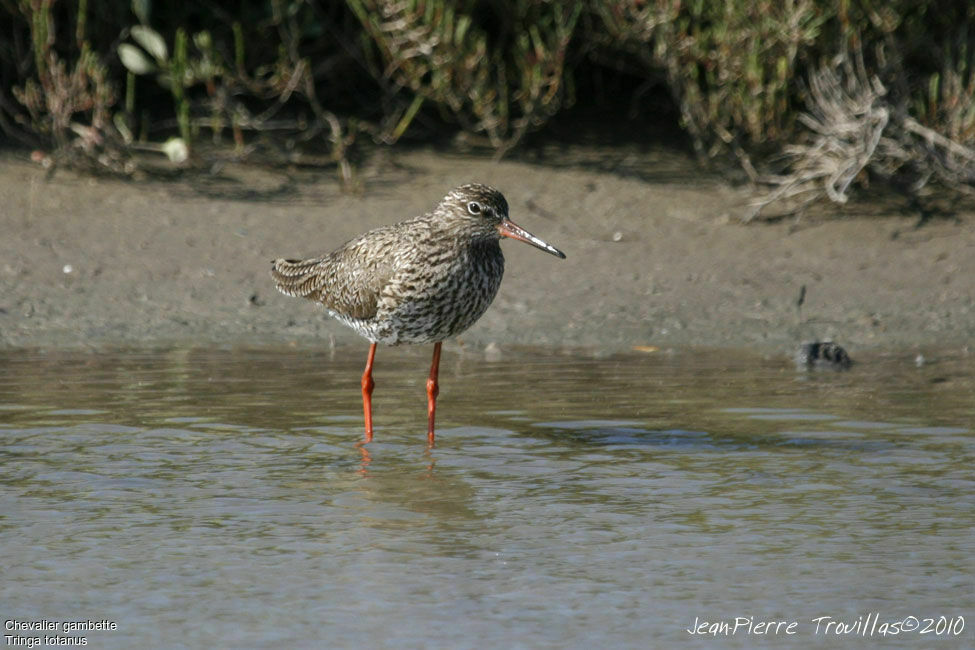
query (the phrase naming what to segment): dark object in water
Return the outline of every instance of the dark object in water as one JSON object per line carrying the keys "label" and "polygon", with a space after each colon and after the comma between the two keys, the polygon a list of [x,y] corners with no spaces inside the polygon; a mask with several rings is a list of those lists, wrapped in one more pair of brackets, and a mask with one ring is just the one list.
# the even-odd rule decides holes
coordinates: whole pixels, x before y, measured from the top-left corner
{"label": "dark object in water", "polygon": [[816,368],[820,367],[841,370],[849,368],[853,362],[845,350],[839,345],[831,341],[809,342],[800,344],[796,357],[797,366],[808,368]]}

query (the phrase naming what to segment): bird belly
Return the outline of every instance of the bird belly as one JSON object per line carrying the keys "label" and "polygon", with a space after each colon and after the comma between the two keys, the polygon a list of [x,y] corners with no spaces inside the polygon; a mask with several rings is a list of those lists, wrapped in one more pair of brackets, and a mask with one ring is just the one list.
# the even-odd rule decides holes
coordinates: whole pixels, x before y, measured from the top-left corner
{"label": "bird belly", "polygon": [[358,334],[371,342],[377,343],[394,344],[396,343],[390,339],[390,334],[385,326],[387,324],[374,318],[368,319],[361,319],[353,318],[331,309],[327,309],[330,316],[344,325],[352,329]]}

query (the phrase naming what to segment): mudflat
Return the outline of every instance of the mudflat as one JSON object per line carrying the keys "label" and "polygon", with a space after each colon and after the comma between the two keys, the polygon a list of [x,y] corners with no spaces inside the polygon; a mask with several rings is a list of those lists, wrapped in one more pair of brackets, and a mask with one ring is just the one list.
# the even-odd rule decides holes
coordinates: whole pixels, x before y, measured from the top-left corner
{"label": "mudflat", "polygon": [[975,202],[923,223],[900,201],[874,198],[802,218],[744,225],[738,219],[749,193],[699,169],[687,155],[666,152],[640,156],[600,152],[496,161],[486,157],[424,149],[377,152],[359,166],[360,192],[346,193],[332,170],[227,164],[168,180],[121,181],[60,170],[50,176],[21,153],[0,154],[0,347],[36,347],[200,345],[340,345],[361,340],[314,305],[276,293],[268,275],[271,258],[321,255],[363,231],[428,211],[451,187],[474,181],[494,185],[507,196],[511,219],[567,253],[563,261],[516,241],[505,241],[506,275],[497,299],[482,319],[458,339],[473,350],[510,345],[584,347],[613,352],[640,346],[703,346],[790,352],[799,341],[832,338],[851,350],[967,346],[975,335]]}

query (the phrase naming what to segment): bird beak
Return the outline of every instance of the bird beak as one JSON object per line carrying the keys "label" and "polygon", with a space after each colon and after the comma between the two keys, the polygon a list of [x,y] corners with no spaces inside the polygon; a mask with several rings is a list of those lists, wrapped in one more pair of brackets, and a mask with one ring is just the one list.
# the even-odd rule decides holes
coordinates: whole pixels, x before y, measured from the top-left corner
{"label": "bird beak", "polygon": [[530,233],[505,217],[502,222],[498,225],[499,234],[503,237],[507,237],[527,243],[553,255],[562,259],[566,258],[565,254],[556,248]]}

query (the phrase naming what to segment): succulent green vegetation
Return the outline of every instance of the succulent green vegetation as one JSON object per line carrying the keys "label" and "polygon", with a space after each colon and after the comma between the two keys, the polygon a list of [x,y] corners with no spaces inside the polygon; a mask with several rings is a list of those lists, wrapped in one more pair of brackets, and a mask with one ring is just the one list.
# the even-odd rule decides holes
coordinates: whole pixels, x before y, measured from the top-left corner
{"label": "succulent green vegetation", "polygon": [[384,144],[450,130],[502,155],[576,102],[595,101],[575,91],[597,72],[624,76],[637,106],[648,88],[663,89],[678,117],[701,162],[732,161],[746,171],[759,190],[752,216],[772,205],[788,211],[824,197],[839,202],[872,178],[891,179],[917,192],[930,182],[961,194],[975,194],[975,3],[929,0],[565,0],[265,0],[236,3],[154,3],[150,0],[0,0],[0,135],[49,152],[48,160],[130,175],[139,165],[137,152],[154,151],[183,166],[193,165],[201,150],[242,158],[257,152],[264,158],[332,163],[348,183],[354,182],[350,154],[360,138]]}

